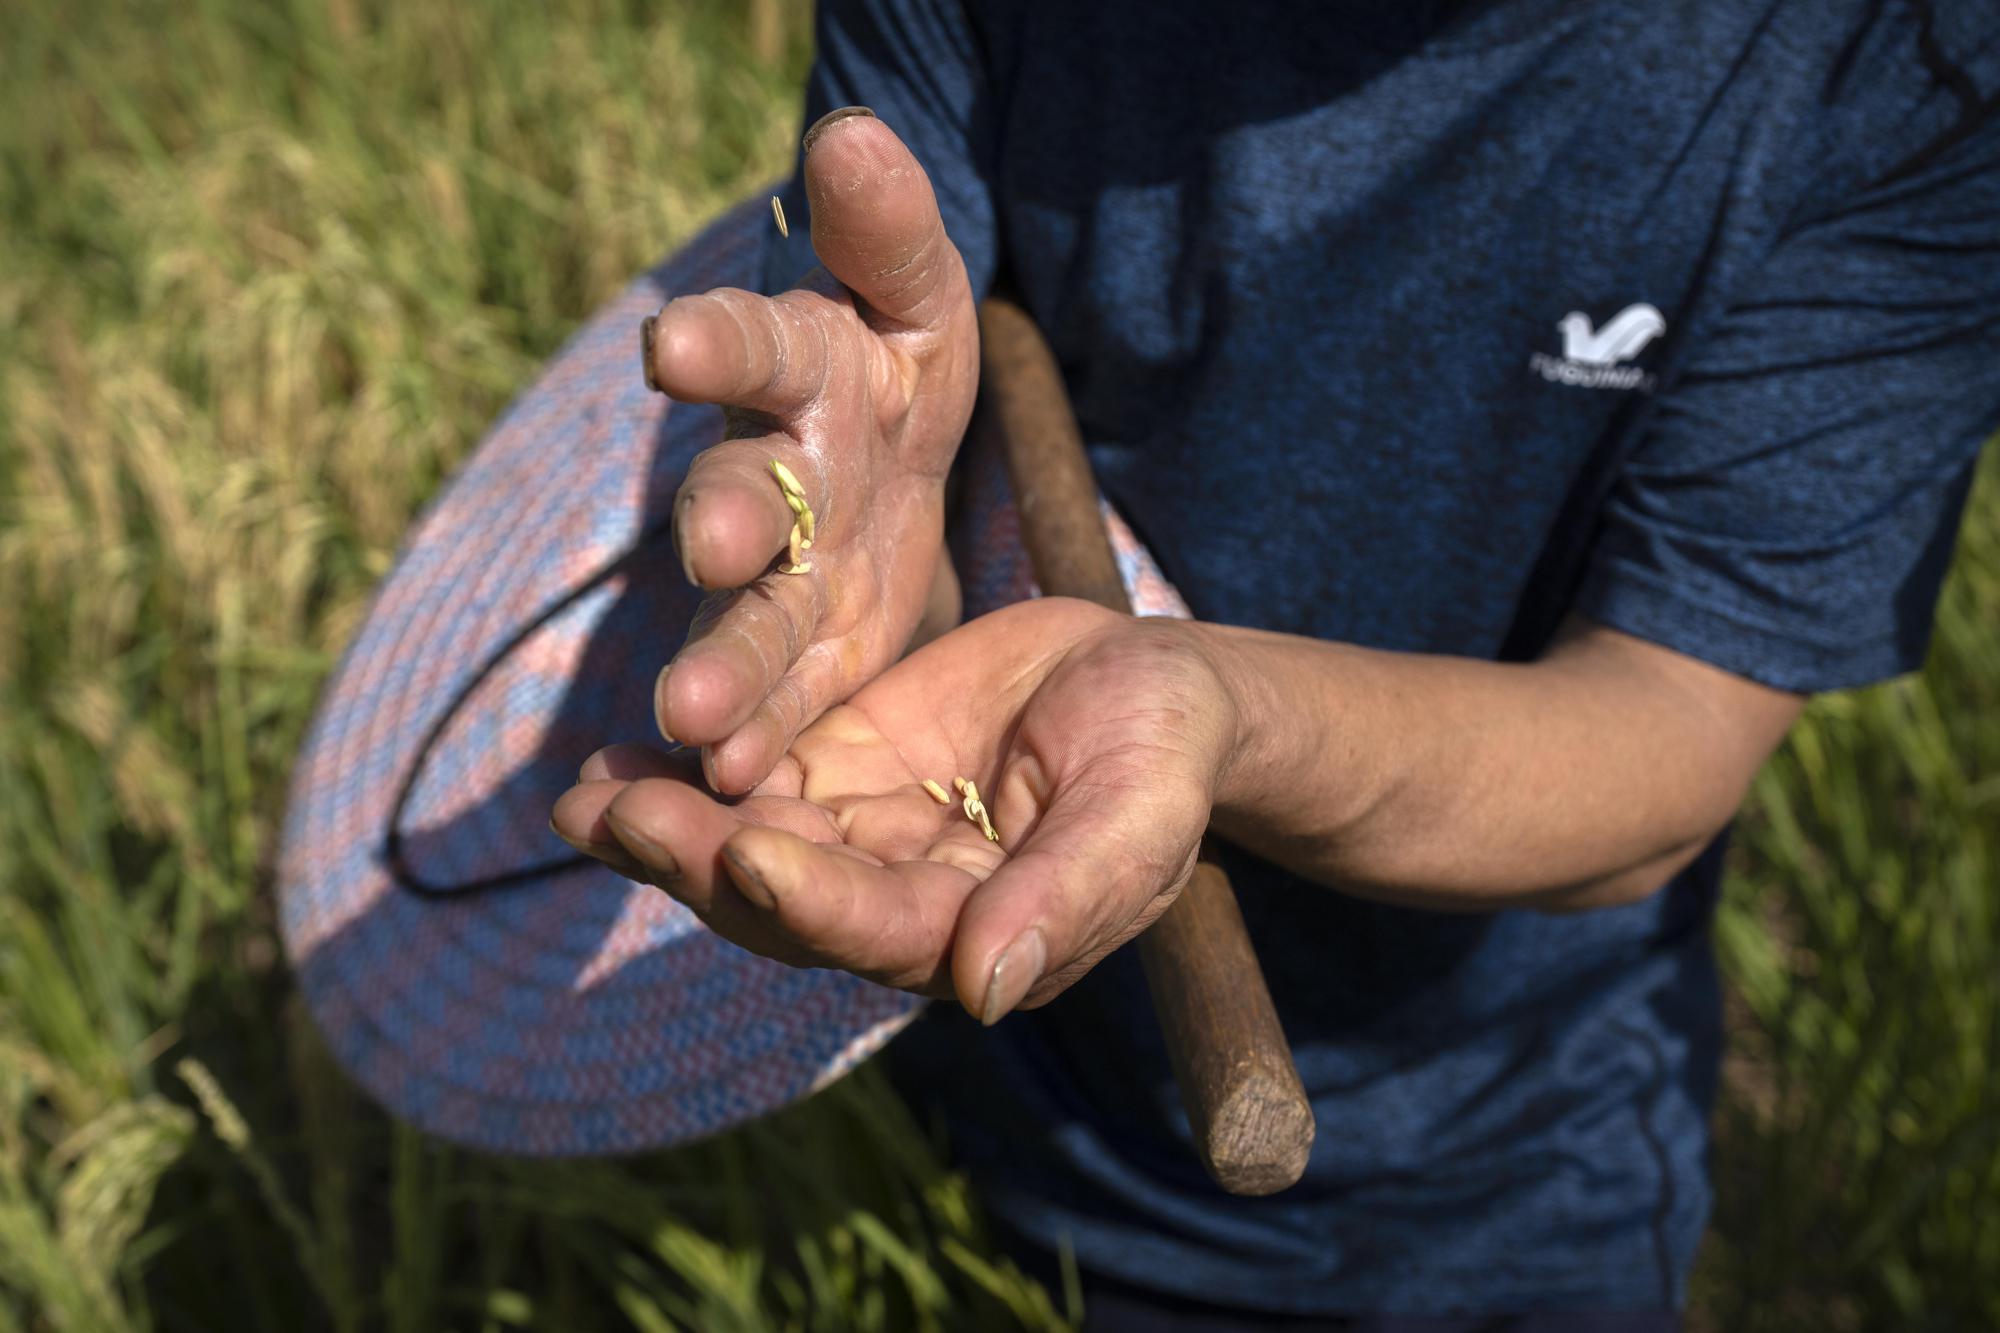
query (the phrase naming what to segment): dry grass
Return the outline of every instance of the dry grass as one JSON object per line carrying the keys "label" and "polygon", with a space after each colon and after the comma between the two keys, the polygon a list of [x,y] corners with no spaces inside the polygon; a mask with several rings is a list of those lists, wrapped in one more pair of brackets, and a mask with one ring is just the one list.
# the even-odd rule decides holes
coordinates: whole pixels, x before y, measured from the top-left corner
{"label": "dry grass", "polygon": [[288,1008],[266,888],[284,779],[316,690],[417,507],[583,314],[791,158],[807,31],[784,6],[474,3],[47,3],[10,10],[0,68],[0,628],[0,1328],[925,1328],[1058,1326],[1046,1294],[988,1256],[965,1184],[941,1170],[893,1097],[868,1073],[764,1126],[648,1162],[551,1166],[472,1160],[390,1125],[356,1099]]}

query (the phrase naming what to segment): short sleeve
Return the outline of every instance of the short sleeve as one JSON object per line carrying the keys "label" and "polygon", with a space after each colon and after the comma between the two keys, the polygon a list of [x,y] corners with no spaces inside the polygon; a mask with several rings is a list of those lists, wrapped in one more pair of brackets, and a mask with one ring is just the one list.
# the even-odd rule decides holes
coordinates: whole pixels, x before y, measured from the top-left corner
{"label": "short sleeve", "polygon": [[1688,357],[1682,376],[1662,391],[1655,422],[1613,487],[1576,608],[1603,623],[1778,688],[1807,692],[1857,685],[1918,668],[1926,652],[1934,608],[1980,446],[2000,425],[2000,117],[1991,117],[1943,151],[1786,235]]}
{"label": "short sleeve", "polygon": [[[804,124],[809,126],[828,111],[850,105],[866,105],[908,145],[930,178],[948,234],[963,256],[976,300],[990,291],[997,262],[997,226],[992,185],[995,117],[984,53],[961,0],[821,0],[816,25],[817,54],[808,81]],[[781,290],[817,264],[810,245],[809,209],[797,163],[783,194],[787,217],[796,220],[787,243],[773,235],[766,267],[766,290]]]}

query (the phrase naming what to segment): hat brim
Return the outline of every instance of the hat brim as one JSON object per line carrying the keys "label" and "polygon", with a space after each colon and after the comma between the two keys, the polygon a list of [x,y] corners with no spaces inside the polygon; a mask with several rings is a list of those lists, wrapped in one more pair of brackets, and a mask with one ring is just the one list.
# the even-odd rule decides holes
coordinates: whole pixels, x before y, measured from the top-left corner
{"label": "hat brim", "polygon": [[[673,404],[644,388],[637,363],[637,325],[673,294],[757,281],[759,210],[740,207],[597,314],[505,416],[421,521],[326,690],[296,770],[280,860],[281,931],[308,1005],[337,1059],[392,1112],[450,1140],[498,1151],[543,1155],[632,1151],[697,1138],[787,1103],[837,1077],[911,1020],[922,1001],[840,972],[788,968],[729,945],[658,889],[635,885],[592,863],[566,863],[567,848],[548,830],[549,811],[589,753],[616,740],[651,740],[651,679],[678,647],[698,602],[660,533],[689,459],[721,437],[715,409]],[[386,847],[397,795],[415,773],[401,822],[401,860],[422,882],[460,890],[420,895],[399,883]],[[618,575],[565,606],[570,593],[624,556]],[[537,866],[557,867],[493,889],[477,886]]]}

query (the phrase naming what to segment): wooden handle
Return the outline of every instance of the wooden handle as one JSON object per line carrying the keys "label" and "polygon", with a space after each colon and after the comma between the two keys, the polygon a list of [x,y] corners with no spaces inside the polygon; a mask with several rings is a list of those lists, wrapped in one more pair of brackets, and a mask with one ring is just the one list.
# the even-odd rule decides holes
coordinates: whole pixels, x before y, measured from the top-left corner
{"label": "wooden handle", "polygon": [[[1270,1194],[1296,1183],[1305,1167],[1314,1133],[1314,1119],[1227,875],[1205,854],[1179,898],[1138,940],[1148,985],[1202,1162],[1222,1188],[1239,1195]],[[1038,585],[1048,594],[1083,598],[1124,613],[1131,609],[1099,511],[1098,494],[1058,365],[1030,316],[1013,302],[994,296],[979,308],[982,390],[973,428],[1003,449],[1024,539]]]}

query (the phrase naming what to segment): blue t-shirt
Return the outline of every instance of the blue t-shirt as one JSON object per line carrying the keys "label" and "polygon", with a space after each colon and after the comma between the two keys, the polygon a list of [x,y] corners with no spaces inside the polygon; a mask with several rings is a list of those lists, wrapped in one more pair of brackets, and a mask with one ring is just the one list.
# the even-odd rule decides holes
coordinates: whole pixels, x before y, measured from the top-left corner
{"label": "blue t-shirt", "polygon": [[[1798,692],[1849,686],[1917,667],[1978,445],[2000,421],[2000,21],[1978,0],[1590,0],[1004,3],[826,0],[807,116],[850,102],[871,105],[924,162],[979,293],[1004,269],[1058,350],[1101,482],[1200,618],[1411,652],[1530,660],[1569,610],[1756,680]],[[1717,983],[1708,940],[1720,847],[1642,903],[1590,913],[1450,915],[1365,903],[1238,853],[1229,866],[1319,1121],[1304,1182],[1270,1199],[1223,1196],[1197,1166],[1132,951],[1117,953],[1059,1001],[984,1033],[942,1011],[897,1043],[900,1057],[944,1107],[950,1140],[1007,1224],[1127,1282],[1215,1301],[1296,1312],[1658,1308],[1677,1306],[1710,1200],[1704,1164],[1719,1039]],[[767,265],[776,286],[813,263],[805,227]]]}

